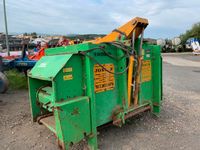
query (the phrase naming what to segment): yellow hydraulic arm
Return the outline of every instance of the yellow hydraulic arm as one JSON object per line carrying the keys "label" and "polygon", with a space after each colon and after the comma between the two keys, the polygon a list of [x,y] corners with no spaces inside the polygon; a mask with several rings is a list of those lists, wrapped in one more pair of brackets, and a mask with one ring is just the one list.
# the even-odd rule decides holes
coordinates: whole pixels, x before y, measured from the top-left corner
{"label": "yellow hydraulic arm", "polygon": [[[99,39],[98,39],[91,41],[91,42],[95,44],[99,44],[105,42],[112,42],[117,40],[121,40],[119,39],[121,36],[125,36],[126,38],[126,40],[132,39],[132,46],[134,50],[134,42],[141,34],[141,37],[140,50],[138,54],[138,58],[137,62],[138,62],[137,66],[136,75],[135,83],[134,98],[134,106],[137,107],[138,100],[139,84],[140,72],[141,68],[142,58],[141,54],[142,48],[143,32],[146,27],[148,24],[148,20],[143,18],[136,17],[120,27],[119,28],[114,30],[109,34]],[[130,62],[128,72],[128,83],[127,87],[128,93],[128,107],[132,106],[131,105],[131,95],[133,80],[133,74],[134,58],[132,54],[129,59]]]}
{"label": "yellow hydraulic arm", "polygon": [[105,42],[111,42],[115,41],[122,35],[124,35],[127,39],[131,39],[132,37],[133,31],[135,31],[135,39],[137,39],[140,34],[141,34],[143,30],[148,24],[148,20],[143,18],[135,17],[135,18],[131,20],[117,29],[114,30],[109,34],[99,39],[93,40],[92,43],[97,44],[99,44]]}

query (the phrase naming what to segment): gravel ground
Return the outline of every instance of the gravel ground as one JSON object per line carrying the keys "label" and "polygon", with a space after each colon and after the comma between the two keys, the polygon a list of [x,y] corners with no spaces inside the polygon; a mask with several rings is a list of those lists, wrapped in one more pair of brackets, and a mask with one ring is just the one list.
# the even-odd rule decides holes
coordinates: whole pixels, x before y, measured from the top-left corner
{"label": "gravel ground", "polygon": [[[163,74],[164,84],[163,82],[164,98],[161,113],[159,117],[156,117],[147,112],[139,115],[126,121],[128,122],[121,128],[110,126],[98,130],[99,134],[98,139],[99,148],[109,150],[172,150],[199,150],[200,148],[200,72],[200,56],[193,56],[189,54],[164,54],[163,57],[164,62],[163,67]],[[54,135],[47,129],[43,126],[36,123],[32,123],[31,120],[30,109],[28,99],[28,93],[25,89],[24,91],[10,91],[6,94],[0,95],[0,149],[4,150],[44,150],[42,149],[54,150],[58,149]]]}

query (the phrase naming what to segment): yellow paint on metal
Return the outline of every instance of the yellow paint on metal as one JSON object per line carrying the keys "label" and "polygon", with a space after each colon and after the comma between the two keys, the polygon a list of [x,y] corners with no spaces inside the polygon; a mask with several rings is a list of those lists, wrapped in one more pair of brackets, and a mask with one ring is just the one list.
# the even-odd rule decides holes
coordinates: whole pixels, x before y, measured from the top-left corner
{"label": "yellow paint on metal", "polygon": [[70,72],[72,72],[72,67],[68,68],[63,68],[63,73]]}
{"label": "yellow paint on metal", "polygon": [[[135,30],[135,39],[137,39],[142,32],[144,28],[148,25],[148,20],[143,18],[141,18],[137,17],[133,19],[128,22],[117,29],[118,31],[122,32],[126,35],[127,39],[131,39],[133,31]],[[112,42],[117,40],[122,34],[118,32],[114,31],[109,34],[101,38],[99,38],[95,40],[91,41],[92,43],[97,44],[105,42]]]}
{"label": "yellow paint on metal", "polygon": [[73,79],[73,75],[71,74],[67,75],[65,75],[63,76],[63,80],[72,80]]}
{"label": "yellow paint on metal", "polygon": [[149,60],[145,60],[147,61],[143,61],[142,64],[142,74],[141,78],[142,82],[146,82],[151,80],[152,76],[151,71],[151,61]]}
{"label": "yellow paint on metal", "polygon": [[[100,66],[97,64],[95,65],[94,66],[94,80],[95,92],[97,93],[105,91],[114,89],[115,85],[115,81],[114,74],[112,74],[108,72]],[[112,72],[114,72],[114,65],[112,64],[102,64],[106,69]]]}
{"label": "yellow paint on metal", "polygon": [[131,104],[131,88],[132,90],[131,85],[132,87],[133,72],[134,58],[133,56],[130,56],[130,60],[129,58],[130,63],[128,71],[128,106],[132,105]]}

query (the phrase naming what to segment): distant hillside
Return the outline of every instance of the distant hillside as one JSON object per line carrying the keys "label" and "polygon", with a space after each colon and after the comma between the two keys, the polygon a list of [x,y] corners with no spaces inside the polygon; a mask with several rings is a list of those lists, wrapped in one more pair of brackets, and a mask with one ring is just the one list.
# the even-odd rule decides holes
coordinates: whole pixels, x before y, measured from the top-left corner
{"label": "distant hillside", "polygon": [[22,34],[29,35],[33,34],[44,37],[47,36],[64,36],[68,38],[73,40],[79,38],[79,39],[88,40],[94,39],[98,37],[102,37],[106,35],[107,34],[70,34],[66,35],[58,34],[49,34],[39,33],[33,32],[27,33],[29,32],[23,33],[19,33],[11,32],[13,33],[9,33],[9,35],[16,35],[14,36]]}
{"label": "distant hillside", "polygon": [[66,37],[73,40],[76,39],[89,40],[96,39],[94,38],[101,37],[105,36],[105,34],[75,34],[73,35],[67,35]]}

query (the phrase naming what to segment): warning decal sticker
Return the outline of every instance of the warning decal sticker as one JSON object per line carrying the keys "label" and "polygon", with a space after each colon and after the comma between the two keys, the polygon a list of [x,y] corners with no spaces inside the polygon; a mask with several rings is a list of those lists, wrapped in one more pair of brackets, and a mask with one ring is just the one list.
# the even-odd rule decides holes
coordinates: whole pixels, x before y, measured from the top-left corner
{"label": "warning decal sticker", "polygon": [[63,76],[63,80],[72,80],[73,78],[72,74],[68,74],[70,75],[65,75]]}
{"label": "warning decal sticker", "polygon": [[[115,83],[114,74],[112,74],[107,71],[97,64],[95,65],[94,66],[94,80],[95,92],[97,93],[109,90],[111,90],[115,87]],[[114,65],[112,64],[102,64],[106,69],[112,72],[114,72]]]}
{"label": "warning decal sticker", "polygon": [[151,72],[151,61],[149,60],[145,60],[147,61],[143,61],[142,64],[142,82],[146,82],[151,80],[151,75],[152,77]]}

